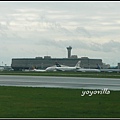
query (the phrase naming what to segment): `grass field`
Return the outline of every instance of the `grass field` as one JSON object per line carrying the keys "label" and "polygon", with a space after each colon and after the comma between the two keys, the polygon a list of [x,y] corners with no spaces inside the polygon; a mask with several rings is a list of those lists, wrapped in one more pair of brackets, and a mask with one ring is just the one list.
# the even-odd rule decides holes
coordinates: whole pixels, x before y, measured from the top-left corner
{"label": "grass field", "polygon": [[83,90],[77,89],[47,88],[42,88],[22,87],[9,87],[1,86],[0,89],[0,118],[119,118],[120,116],[120,91],[110,91],[110,94],[100,94],[102,95],[96,94],[91,96],[85,95],[83,98],[81,95]]}
{"label": "grass field", "polygon": [[120,73],[112,72],[111,73],[105,72],[96,73],[90,72],[29,72],[15,71],[2,71],[1,70],[0,75],[20,75],[35,76],[57,76],[72,77],[85,77],[100,78],[120,78]]}
{"label": "grass field", "polygon": [[[81,96],[82,92],[87,90],[83,89],[72,89],[52,88],[42,88],[22,87],[10,87],[0,86],[0,118],[120,118],[120,91],[111,91],[110,94],[98,94],[90,96],[86,95],[83,97]],[[46,72],[42,73],[38,72],[30,72],[10,71],[2,71],[1,70],[0,75],[17,75],[38,76],[54,76],[75,77],[87,77],[108,78],[120,78],[120,73],[91,73],[71,72]]]}

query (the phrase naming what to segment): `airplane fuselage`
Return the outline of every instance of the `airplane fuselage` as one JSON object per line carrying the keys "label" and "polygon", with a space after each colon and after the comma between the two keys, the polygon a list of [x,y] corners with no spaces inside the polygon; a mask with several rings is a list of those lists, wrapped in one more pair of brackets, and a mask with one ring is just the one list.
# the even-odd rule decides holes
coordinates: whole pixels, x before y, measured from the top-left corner
{"label": "airplane fuselage", "polygon": [[102,72],[98,69],[89,69],[81,68],[76,71],[78,72]]}
{"label": "airplane fuselage", "polygon": [[76,71],[78,69],[75,67],[56,67],[55,69],[58,71]]}

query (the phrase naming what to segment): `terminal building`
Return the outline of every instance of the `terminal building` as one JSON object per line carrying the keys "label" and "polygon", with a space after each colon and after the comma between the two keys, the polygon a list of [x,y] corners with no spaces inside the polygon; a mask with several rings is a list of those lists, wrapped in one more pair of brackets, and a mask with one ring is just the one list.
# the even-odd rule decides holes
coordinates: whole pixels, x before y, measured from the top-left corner
{"label": "terminal building", "polygon": [[91,59],[87,57],[84,57],[78,58],[77,55],[71,55],[71,51],[72,47],[70,46],[68,47],[67,48],[68,54],[68,58],[51,58],[51,56],[44,56],[44,59],[43,57],[29,58],[14,58],[13,57],[11,67],[15,70],[19,71],[17,70],[29,69],[34,68],[32,67],[39,69],[44,69],[50,66],[56,65],[55,64],[55,62],[59,62],[57,63],[68,66],[72,66],[71,67],[76,65],[76,63],[80,60],[81,62],[80,67],[85,68],[95,68],[99,67],[97,65],[98,63],[101,67],[103,66],[102,59]]}
{"label": "terminal building", "polygon": [[118,69],[120,69],[120,63],[118,63]]}

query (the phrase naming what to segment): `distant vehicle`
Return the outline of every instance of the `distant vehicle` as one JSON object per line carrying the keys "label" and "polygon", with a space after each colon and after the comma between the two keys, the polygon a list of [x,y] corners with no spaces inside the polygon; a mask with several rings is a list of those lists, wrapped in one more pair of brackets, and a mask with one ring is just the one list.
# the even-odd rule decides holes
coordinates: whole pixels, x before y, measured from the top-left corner
{"label": "distant vehicle", "polygon": [[15,70],[10,67],[12,66],[0,66],[0,71],[12,71]]}
{"label": "distant vehicle", "polygon": [[0,66],[0,71],[3,71],[4,70],[4,66]]}

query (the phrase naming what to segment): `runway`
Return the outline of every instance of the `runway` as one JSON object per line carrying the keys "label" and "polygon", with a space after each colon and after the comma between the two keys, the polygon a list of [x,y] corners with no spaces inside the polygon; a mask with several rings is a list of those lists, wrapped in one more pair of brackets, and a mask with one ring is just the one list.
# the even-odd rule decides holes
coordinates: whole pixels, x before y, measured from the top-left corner
{"label": "runway", "polygon": [[33,87],[45,87],[60,88],[64,88],[79,89],[83,88],[84,89],[101,89],[108,88],[110,90],[120,90],[120,79],[106,78],[92,78],[76,77],[58,77],[42,76],[20,76],[4,75],[0,75],[0,86],[16,86]]}

